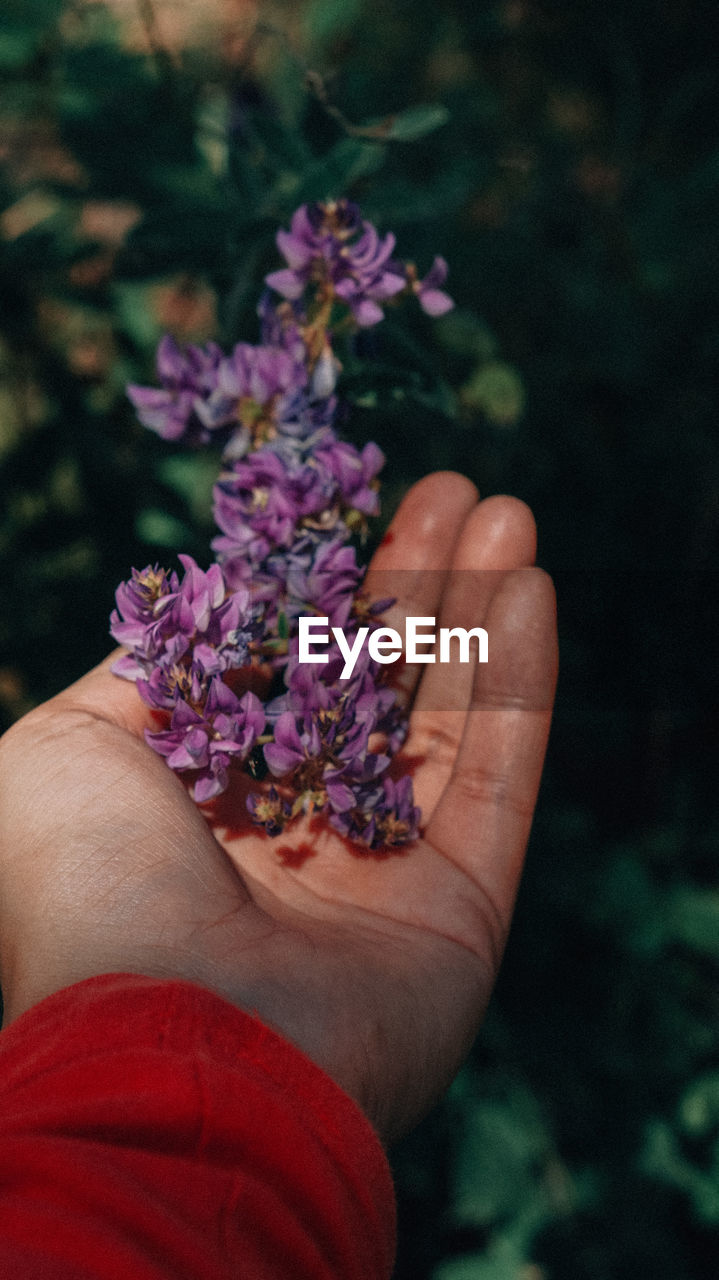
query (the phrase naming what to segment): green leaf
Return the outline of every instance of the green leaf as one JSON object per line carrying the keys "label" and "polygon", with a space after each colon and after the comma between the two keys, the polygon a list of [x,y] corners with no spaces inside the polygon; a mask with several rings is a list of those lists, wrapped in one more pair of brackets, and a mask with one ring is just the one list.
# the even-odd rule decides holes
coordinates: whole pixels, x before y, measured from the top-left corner
{"label": "green leaf", "polygon": [[157,508],[146,508],[137,514],[135,525],[135,532],[137,537],[147,543],[169,548],[176,549],[187,543],[191,537],[190,532],[184,523]]}
{"label": "green leaf", "polygon": [[450,111],[443,104],[427,104],[409,108],[381,123],[381,133],[384,140],[406,142],[419,140],[444,125],[450,118]]}
{"label": "green leaf", "polygon": [[548,1154],[548,1138],[534,1101],[530,1094],[518,1088],[511,1098],[475,1100],[464,1108],[462,1132],[456,1150],[453,1174],[453,1216],[461,1224],[485,1227],[518,1213],[530,1203],[537,1189],[537,1166]]}
{"label": "green leaf", "polygon": [[19,29],[0,31],[0,66],[4,71],[15,70],[24,66],[32,56],[35,46],[35,38],[33,33]]}
{"label": "green leaf", "polygon": [[719,891],[704,889],[683,888],[675,891],[668,904],[666,923],[666,932],[669,940],[679,942],[692,950],[704,953],[719,960]]}
{"label": "green leaf", "polygon": [[530,1274],[529,1260],[524,1254],[517,1251],[511,1242],[502,1240],[485,1254],[462,1255],[448,1260],[440,1265],[433,1273],[432,1280],[520,1280],[521,1274]]}
{"label": "green leaf", "polygon": [[494,360],[481,366],[461,391],[461,398],[468,407],[480,409],[494,425],[506,428],[513,427],[521,417],[525,408],[525,389],[520,375],[517,370],[505,362]]}
{"label": "green leaf", "polygon": [[[719,1071],[713,1071],[693,1081],[682,1098],[679,1111],[679,1118],[685,1132],[692,1136],[702,1136],[714,1130],[719,1130]],[[719,1159],[719,1147],[716,1153]]]}
{"label": "green leaf", "polygon": [[641,1156],[641,1167],[644,1173],[657,1180],[674,1187],[686,1195],[698,1220],[711,1226],[719,1225],[719,1163],[716,1156],[711,1167],[706,1169],[688,1159],[672,1127],[665,1120],[651,1119],[646,1128],[644,1149]]}
{"label": "green leaf", "polygon": [[200,211],[204,210],[212,216],[215,212],[220,213],[227,208],[227,198],[219,186],[217,176],[204,164],[200,165],[192,163],[163,165],[158,163],[153,168],[153,178],[158,187],[172,199],[179,199],[183,205],[193,207]]}
{"label": "green leaf", "polygon": [[151,350],[158,341],[162,333],[162,326],[151,309],[148,286],[144,283],[132,282],[115,283],[112,291],[115,311],[121,325],[141,350]]}

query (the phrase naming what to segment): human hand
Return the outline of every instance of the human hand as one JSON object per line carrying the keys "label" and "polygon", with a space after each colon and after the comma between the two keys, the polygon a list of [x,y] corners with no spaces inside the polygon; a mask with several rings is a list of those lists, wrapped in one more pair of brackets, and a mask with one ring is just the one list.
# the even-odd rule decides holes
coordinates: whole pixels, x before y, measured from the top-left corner
{"label": "human hand", "polygon": [[[15,725],[0,743],[0,975],[8,1022],[50,993],[79,980],[109,971],[194,980],[260,1017],[298,1045],[356,1100],[386,1140],[403,1134],[437,1098],[460,1064],[476,1032],[494,981],[507,933],[541,772],[556,677],[555,608],[550,580],[534,565],[535,525],[525,505],[504,497],[477,503],[474,488],[459,475],[441,473],[428,477],[409,492],[372,564],[369,582],[396,583],[398,602],[388,620],[397,628],[402,613],[440,617],[451,607],[451,625],[484,626],[489,633],[490,661],[486,666],[427,667],[417,684],[409,667],[403,672],[413,707],[404,759],[410,763],[423,819],[422,839],[385,857],[349,852],[341,836],[307,818],[275,843],[248,823],[242,780],[203,817],[180,781],[141,739],[153,716],[132,687],[110,674],[110,659]],[[401,594],[412,583],[412,600]]]}

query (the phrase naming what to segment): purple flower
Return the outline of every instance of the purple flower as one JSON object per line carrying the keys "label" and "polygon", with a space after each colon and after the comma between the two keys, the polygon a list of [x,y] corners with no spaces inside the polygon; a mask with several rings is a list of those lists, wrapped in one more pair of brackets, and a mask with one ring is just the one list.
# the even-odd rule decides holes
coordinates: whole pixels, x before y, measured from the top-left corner
{"label": "purple flower", "polygon": [[374,325],[383,318],[381,304],[405,288],[405,278],[391,260],[396,238],[390,233],[382,239],[373,225],[361,219],[357,207],[346,200],[300,206],[292,217],[290,232],[282,230],[277,234],[277,244],[287,263],[287,267],[266,277],[267,284],[287,299],[293,301],[301,298],[307,285],[311,282],[347,303],[356,322],[362,327]]}
{"label": "purple flower", "polygon": [[300,721],[317,713],[324,713],[337,707],[347,692],[347,687],[338,683],[344,661],[336,645],[329,651],[327,664],[319,665],[299,663],[296,639],[284,673],[286,692],[267,704],[268,719],[273,723],[284,711],[291,711]]}
{"label": "purple flower", "polygon": [[255,589],[262,565],[272,551],[272,546],[266,535],[257,530],[245,519],[240,505],[231,489],[226,490],[221,481],[214,488],[214,511],[215,521],[222,533],[212,541],[212,546],[222,567],[225,578],[229,586],[236,588],[252,586],[252,599],[258,599]]}
{"label": "purple flower", "polygon": [[321,440],[314,456],[319,463],[325,467],[336,483],[339,498],[343,504],[365,515],[377,515],[379,508],[376,478],[385,461],[384,455],[377,445],[371,442],[365,445],[361,453],[351,444],[339,440],[328,432],[327,438]]}
{"label": "purple flower", "polygon": [[[289,609],[293,613],[291,598],[333,615],[333,625],[343,625],[349,615],[350,595],[356,588],[361,577],[352,549],[342,549],[350,534],[350,523],[377,509],[375,475],[384,460],[380,449],[368,444],[361,454],[328,431],[305,462],[300,460],[299,450],[265,447],[232,464],[215,487],[215,520],[222,533],[211,545],[221,561],[228,581],[235,585],[241,582],[256,586],[260,580],[287,578]],[[284,559],[272,554],[285,551]]]}
{"label": "purple flower", "polygon": [[389,849],[402,845],[417,838],[419,832],[420,810],[414,805],[411,779],[407,775],[396,782],[387,776],[378,782],[354,788],[345,784],[334,788],[327,787],[332,812],[329,821],[333,827],[343,835],[374,850]]}
{"label": "purple flower", "polygon": [[190,556],[180,555],[180,560],[185,570],[182,580],[157,566],[133,571],[131,579],[118,587],[116,594],[117,608],[110,617],[113,638],[133,651],[113,665],[115,673],[130,679],[141,680],[140,691],[152,705],[166,705],[172,690],[186,691],[195,679],[204,682],[219,672],[242,666],[249,660],[249,644],[257,629],[257,620],[251,611],[249,593],[243,589],[228,593],[221,567],[214,563],[207,572],[202,571]]}
{"label": "purple flower", "polygon": [[[287,710],[281,713],[274,724],[274,741],[264,747],[265,761],[275,777],[291,776],[298,792],[318,793],[324,802],[325,777],[335,777],[347,771],[349,776],[364,778],[369,767],[368,745],[370,730],[369,726],[356,720],[350,700],[335,689],[330,705],[311,709],[307,706],[300,711]],[[308,703],[313,701],[311,689]]]}
{"label": "purple flower", "polygon": [[286,799],[280,796],[273,785],[265,792],[256,792],[249,795],[246,802],[248,811],[257,824],[263,826],[268,835],[276,836],[281,834],[285,826],[292,816],[290,804]]}
{"label": "purple flower", "polygon": [[312,724],[309,730],[301,735],[297,727],[295,715],[288,711],[280,715],[274,726],[274,741],[264,746],[264,754],[267,765],[274,776],[280,777],[293,772],[311,758],[319,754],[321,744],[318,730],[316,724]]}
{"label": "purple flower", "polygon": [[322,385],[309,378],[306,350],[299,331],[292,327],[285,332],[281,344],[252,345],[240,342],[227,357],[214,343],[203,349],[189,345],[183,352],[169,335],[162,339],[157,352],[157,368],[162,388],[131,386],[127,390],[142,423],[167,439],[195,445],[216,439],[224,443],[227,457],[241,457],[254,447],[281,434],[304,437],[331,423],[336,407],[327,378]]}
{"label": "purple flower", "polygon": [[340,682],[341,659],[332,657],[325,668],[308,668],[291,659],[286,672],[287,693],[267,707],[268,720],[273,726],[273,741],[264,747],[265,760],[272,774],[286,779],[296,792],[303,806],[340,812],[357,807],[356,795],[365,793],[369,785],[374,786],[390,764],[389,755],[369,750],[370,737],[376,731],[387,711],[387,700],[394,702],[394,693],[374,686],[366,671],[357,682]]}
{"label": "purple flower", "polygon": [[197,631],[206,632],[214,611],[225,601],[225,585],[219,565],[213,563],[207,572],[201,570],[192,557],[180,554],[179,558],[185,570],[185,574],[176,593],[171,597],[173,613],[178,628],[191,634]]}
{"label": "purple flower", "polygon": [[116,589],[116,608],[111,614],[110,631],[114,639],[132,651],[112,664],[114,673],[128,679],[134,680],[149,673],[154,662],[163,659],[173,662],[181,657],[186,645],[172,618],[172,603],[176,598],[179,587],[178,576],[156,566],[148,566],[140,572],[133,568],[131,578]]}
{"label": "purple flower", "polygon": [[178,700],[173,710],[169,729],[157,732],[144,731],[146,740],[153,749],[165,758],[169,767],[178,772],[192,772],[196,774],[193,785],[193,796],[197,803],[203,803],[224,791],[228,784],[228,769],[232,763],[245,760],[265,726],[265,714],[262,704],[255,694],[247,692],[239,699],[218,676],[211,680],[206,701],[202,709],[196,708],[183,699]]}
{"label": "purple flower", "polygon": [[271,291],[267,288],[262,295],[256,311],[260,320],[261,340],[263,345],[287,349],[296,360],[301,361],[306,360],[307,352],[301,329],[306,320],[303,310],[299,304],[284,300],[277,304],[272,298]]}
{"label": "purple flower", "polygon": [[140,649],[151,659],[163,645],[163,615],[170,597],[177,591],[179,583],[176,573],[169,573],[157,565],[147,566],[140,571],[132,568],[130,580],[119,585],[116,592],[116,608],[110,616],[111,633],[118,643],[133,649]]}
{"label": "purple flower", "polygon": [[193,345],[181,350],[170,335],[166,335],[160,343],[157,353],[157,371],[162,388],[144,387],[132,384],[127,387],[127,394],[135,407],[142,424],[166,439],[196,444],[208,441],[211,437],[201,417],[205,404],[215,388],[217,371],[224,354],[213,342],[203,349]]}
{"label": "purple flower", "polygon": [[332,479],[319,468],[299,463],[290,464],[274,451],[266,447],[233,464],[232,469],[224,474],[216,487],[216,521],[230,539],[236,534],[244,552],[247,546],[246,529],[250,528],[262,542],[255,552],[261,551],[263,542],[267,552],[274,547],[291,547],[296,527],[303,516],[319,512],[331,501],[333,488]]}
{"label": "purple flower", "polygon": [[241,343],[236,345],[231,354],[218,362],[213,390],[205,401],[197,405],[196,411],[207,431],[230,424],[237,425],[227,452],[233,457],[240,457],[253,447],[277,435],[284,424],[300,425],[307,400],[305,390],[308,380],[304,350],[269,345],[257,346]]}
{"label": "purple flower", "polygon": [[408,277],[412,290],[417,296],[423,310],[432,317],[438,317],[453,309],[454,303],[452,299],[441,287],[444,283],[448,274],[448,267],[444,258],[436,256],[430,270],[422,280],[418,280],[413,268],[408,269]]}
{"label": "purple flower", "polygon": [[[300,417],[301,422],[311,422],[315,429],[321,425],[330,425],[337,405],[333,395],[342,366],[332,351],[329,335],[325,333],[324,344],[319,353],[311,355],[302,334],[303,328],[308,328],[308,323],[299,303],[285,300],[276,305],[271,301],[270,291],[266,290],[257,309],[261,322],[262,343],[272,347],[286,349],[295,359],[311,369],[308,393],[308,403]],[[323,421],[319,420],[324,407]],[[311,336],[311,326],[307,332]],[[311,408],[311,417],[307,410]]]}
{"label": "purple flower", "polygon": [[354,599],[365,570],[358,565],[355,548],[340,537],[335,537],[318,545],[310,540],[296,548],[288,560],[286,577],[288,602],[287,607],[288,614],[294,621],[300,613],[315,612],[319,615],[328,617],[330,626],[346,626],[352,610]]}

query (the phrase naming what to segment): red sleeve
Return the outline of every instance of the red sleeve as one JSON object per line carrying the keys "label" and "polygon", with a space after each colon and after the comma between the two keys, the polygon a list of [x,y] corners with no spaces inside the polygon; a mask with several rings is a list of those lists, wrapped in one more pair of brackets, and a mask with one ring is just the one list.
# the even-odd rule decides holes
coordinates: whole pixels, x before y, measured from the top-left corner
{"label": "red sleeve", "polygon": [[376,1280],[391,1274],[394,1244],[394,1196],[387,1164],[376,1137],[356,1105],[315,1064],[257,1020],[194,984],[108,974],[58,992],[16,1020],[0,1037],[0,1275],[32,1280]]}

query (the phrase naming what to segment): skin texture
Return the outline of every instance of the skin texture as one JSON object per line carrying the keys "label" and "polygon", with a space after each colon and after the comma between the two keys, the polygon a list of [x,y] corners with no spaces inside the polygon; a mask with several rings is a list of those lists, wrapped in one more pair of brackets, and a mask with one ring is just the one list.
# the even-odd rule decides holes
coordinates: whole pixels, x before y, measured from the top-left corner
{"label": "skin texture", "polygon": [[273,841],[247,823],[243,782],[203,814],[178,779],[141,739],[153,716],[132,687],[109,673],[110,658],[68,689],[26,716],[0,740],[0,973],[8,1023],[48,994],[85,978],[112,971],[193,980],[259,1016],[299,1046],[357,1101],[386,1142],[401,1136],[433,1105],[458,1068],[480,1025],[506,940],[543,763],[557,670],[555,604],[551,580],[534,566],[536,529],[529,509],[513,498],[493,497],[479,503],[470,481],[452,473],[436,473],[417,484],[405,499],[371,567],[368,588],[399,596],[386,621],[403,632],[402,614],[437,616],[438,625],[484,626],[489,633],[490,662],[392,670],[412,708],[410,734],[402,754],[423,813],[422,839],[404,851],[383,857],[359,853],[315,818]]}

